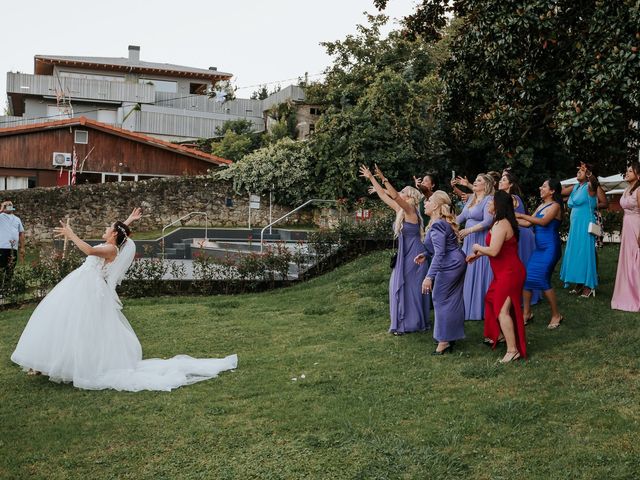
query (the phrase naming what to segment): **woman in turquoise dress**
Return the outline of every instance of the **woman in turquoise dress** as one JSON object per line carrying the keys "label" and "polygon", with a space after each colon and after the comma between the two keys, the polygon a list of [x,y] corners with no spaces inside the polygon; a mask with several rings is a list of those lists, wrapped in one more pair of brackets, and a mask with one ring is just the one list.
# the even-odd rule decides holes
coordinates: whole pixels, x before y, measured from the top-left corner
{"label": "woman in turquoise dress", "polygon": [[595,290],[598,284],[598,278],[596,262],[596,236],[588,232],[589,222],[596,222],[595,212],[598,207],[606,207],[607,203],[606,197],[590,164],[581,162],[576,175],[577,184],[562,188],[562,195],[569,195],[568,206],[571,210],[569,233],[561,268],[560,277],[566,286],[575,285],[571,292],[578,294],[585,298],[595,295]]}

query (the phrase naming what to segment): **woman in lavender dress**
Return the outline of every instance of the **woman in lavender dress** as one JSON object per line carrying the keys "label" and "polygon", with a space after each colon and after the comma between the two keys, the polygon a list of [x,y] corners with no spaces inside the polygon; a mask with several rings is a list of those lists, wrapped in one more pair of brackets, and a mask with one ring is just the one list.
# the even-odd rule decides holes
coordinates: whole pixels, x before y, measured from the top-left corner
{"label": "woman in lavender dress", "polygon": [[[455,220],[458,225],[464,224],[465,228],[459,231],[459,237],[464,240],[462,250],[465,255],[470,255],[472,245],[477,244],[485,246],[485,238],[488,230],[493,224],[493,216],[489,211],[489,205],[494,192],[494,181],[489,175],[479,174],[474,182],[472,187],[473,193],[467,201],[462,212]],[[484,302],[486,293],[493,278],[489,262],[486,257],[481,257],[467,267],[465,275],[464,288],[465,320],[484,320]]]}
{"label": "woman in lavender dress", "polygon": [[418,265],[413,261],[417,256],[425,251],[422,241],[424,235],[421,218],[418,209],[422,194],[415,188],[408,186],[398,193],[384,176],[376,165],[376,175],[381,179],[384,189],[377,181],[374,176],[366,166],[360,166],[360,174],[370,181],[379,197],[391,208],[396,212],[396,219],[394,223],[394,236],[397,241],[397,259],[390,278],[389,287],[389,297],[391,321],[389,332],[398,335],[411,332],[423,331],[428,328],[430,308],[429,296],[422,294],[421,283],[426,273],[426,265]]}
{"label": "woman in lavender dress", "polygon": [[[424,294],[433,291],[432,296],[435,311],[434,338],[439,343],[432,355],[442,355],[452,351],[452,342],[464,338],[464,309],[463,286],[466,267],[465,256],[459,246],[457,234],[458,229],[452,210],[450,197],[444,191],[435,191],[425,204],[425,212],[431,218],[425,237],[425,247],[432,260],[421,287]],[[423,263],[426,255],[422,254],[415,258],[417,264]]]}

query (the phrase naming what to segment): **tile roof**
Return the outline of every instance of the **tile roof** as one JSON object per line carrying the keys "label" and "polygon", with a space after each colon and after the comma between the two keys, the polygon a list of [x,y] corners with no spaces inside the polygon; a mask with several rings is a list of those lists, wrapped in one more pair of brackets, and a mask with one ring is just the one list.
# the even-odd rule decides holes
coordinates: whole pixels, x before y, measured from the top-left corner
{"label": "tile roof", "polygon": [[91,65],[100,65],[143,70],[158,70],[174,72],[178,72],[184,74],[191,74],[203,76],[232,77],[232,73],[222,72],[217,70],[203,69],[166,63],[149,62],[140,60],[134,60],[124,57],[93,57],[71,56],[41,55],[34,56],[35,62],[39,61],[57,63],[65,63],[70,64],[77,63]]}
{"label": "tile roof", "polygon": [[150,145],[167,150],[171,150],[184,155],[202,160],[215,165],[228,165],[234,162],[230,160],[203,152],[199,150],[172,143],[139,133],[123,129],[107,124],[93,120],[83,116],[34,124],[24,125],[6,128],[0,128],[0,137],[66,127],[79,125],[93,128],[125,138]]}

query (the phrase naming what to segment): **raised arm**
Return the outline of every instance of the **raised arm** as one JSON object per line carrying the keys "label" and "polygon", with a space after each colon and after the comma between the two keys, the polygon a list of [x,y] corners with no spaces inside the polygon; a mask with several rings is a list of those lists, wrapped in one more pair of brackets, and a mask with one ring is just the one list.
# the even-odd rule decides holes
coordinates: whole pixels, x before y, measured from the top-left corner
{"label": "raised arm", "polygon": [[138,207],[135,207],[129,216],[123,223],[128,226],[133,222],[140,219],[142,216],[142,209]]}
{"label": "raised arm", "polygon": [[564,197],[569,197],[573,190],[575,185],[568,185],[562,187],[561,194]]}
{"label": "raised arm", "polygon": [[600,209],[607,209],[609,204],[606,194],[601,186],[598,186],[596,190],[597,200],[597,208]]}
{"label": "raised arm", "polygon": [[399,211],[401,208],[398,204],[384,188],[380,185],[371,172],[367,166],[361,165],[359,171],[360,169],[360,176],[366,178],[371,182],[373,188],[381,200],[395,211]]}
{"label": "raised arm", "polygon": [[61,227],[54,228],[55,235],[58,237],[66,237],[74,243],[81,251],[87,255],[91,255],[100,257],[110,261],[114,259],[117,253],[116,247],[112,245],[101,246],[95,247],[90,245],[78,237],[73,231],[69,225],[61,221],[60,220]]}
{"label": "raised arm", "polygon": [[380,169],[376,164],[375,166],[375,175],[380,178],[388,193],[388,194],[407,215],[411,217],[416,215],[416,211],[414,207],[408,203],[401,197],[397,191],[384,175]]}

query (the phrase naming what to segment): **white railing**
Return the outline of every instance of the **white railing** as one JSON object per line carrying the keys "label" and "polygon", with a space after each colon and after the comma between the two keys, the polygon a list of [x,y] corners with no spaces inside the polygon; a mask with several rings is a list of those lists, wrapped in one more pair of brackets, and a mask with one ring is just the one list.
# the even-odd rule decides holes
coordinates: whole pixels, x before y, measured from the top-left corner
{"label": "white railing", "polygon": [[162,232],[161,238],[162,248],[162,259],[165,260],[165,233],[166,229],[176,224],[181,221],[194,215],[203,215],[205,218],[205,243],[208,239],[208,216],[206,212],[194,211],[196,212],[191,212],[183,216],[167,225],[163,227]]}
{"label": "white railing", "polygon": [[263,253],[264,235],[266,229],[271,227],[282,220],[288,217],[299,210],[312,203],[337,203],[337,200],[317,199],[310,199],[301,205],[292,210],[281,217],[272,222],[266,226],[261,230],[260,239],[260,252]]}

